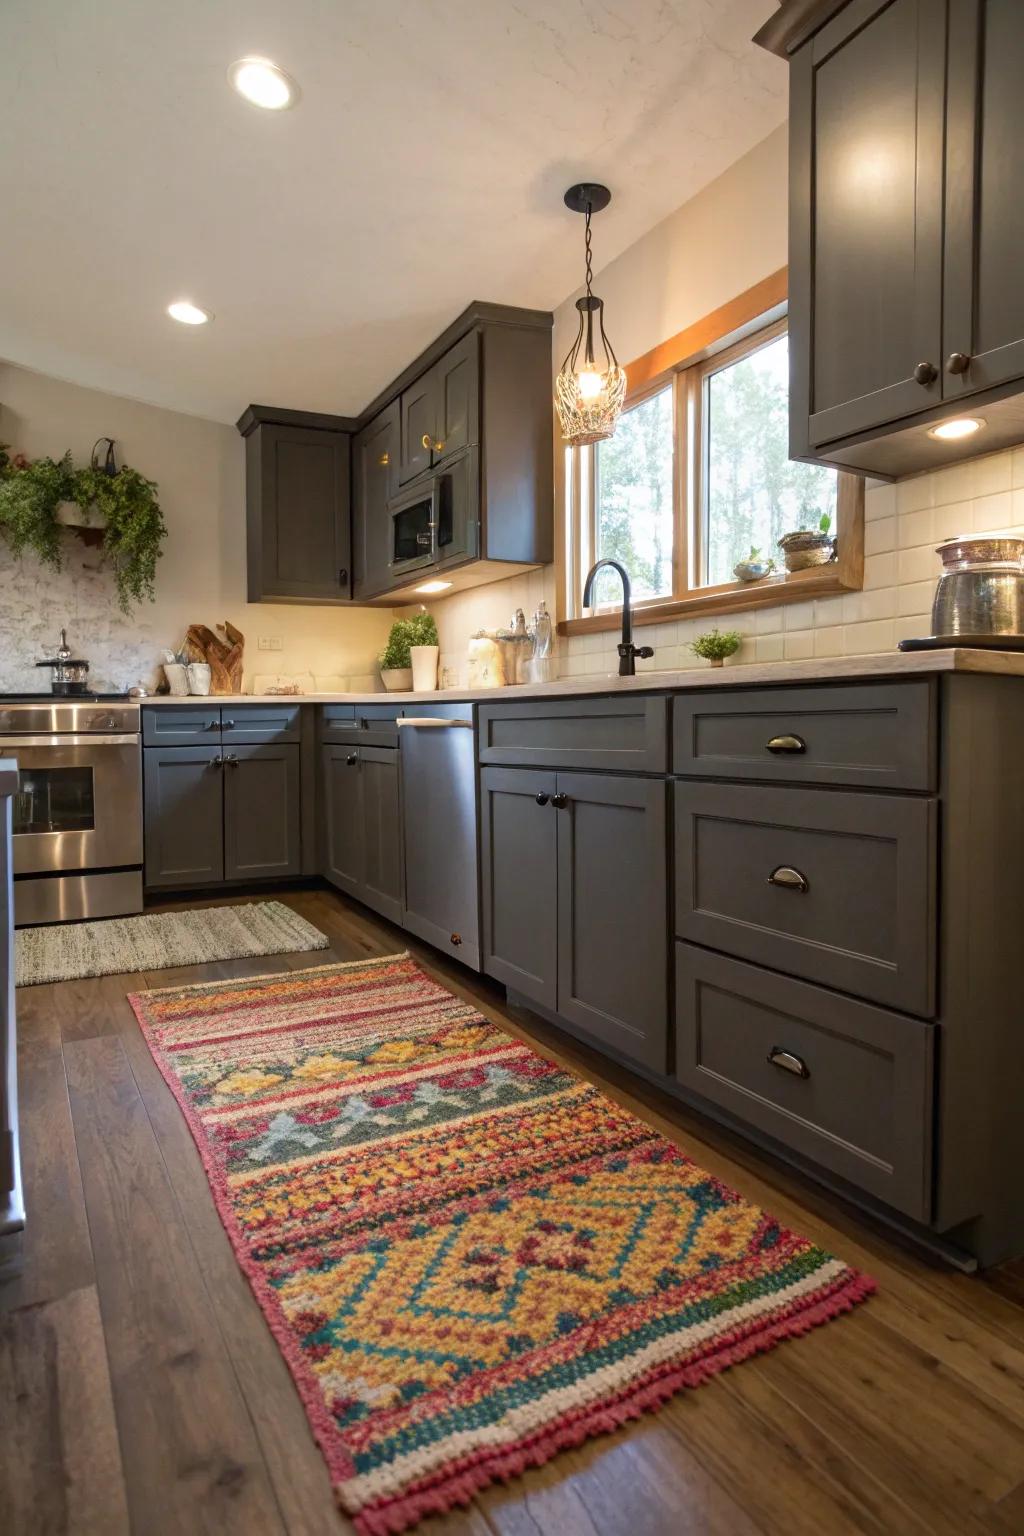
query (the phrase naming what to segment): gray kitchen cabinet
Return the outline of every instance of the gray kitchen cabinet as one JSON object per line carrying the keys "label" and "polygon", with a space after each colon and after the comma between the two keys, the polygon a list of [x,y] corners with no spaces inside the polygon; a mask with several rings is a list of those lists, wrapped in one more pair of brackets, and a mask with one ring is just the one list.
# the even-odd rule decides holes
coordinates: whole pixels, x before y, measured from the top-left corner
{"label": "gray kitchen cabinet", "polygon": [[474,331],[457,343],[403,393],[400,400],[400,447],[398,482],[403,485],[425,471],[479,441],[480,346],[478,334]]}
{"label": "gray kitchen cabinet", "polygon": [[[1017,0],[785,0],[756,39],[790,61],[790,236],[789,293],[791,454],[870,474],[899,476],[1020,441],[1020,395],[1024,386],[1024,305],[1018,277],[1024,255],[1024,218],[1017,193],[1024,167],[1024,9]],[[931,439],[926,428],[967,408],[984,411],[985,431],[955,444]]]}
{"label": "gray kitchen cabinet", "polygon": [[339,418],[303,413],[276,412],[266,407],[250,406],[239,423],[246,445],[247,544],[248,601],[338,603],[351,598],[350,449],[352,423]]}
{"label": "gray kitchen cabinet", "polygon": [[667,885],[664,781],[611,775],[556,773],[486,767],[481,770],[484,915],[484,969],[518,995],[541,1005],[580,1033],[657,1072],[667,1070]]}
{"label": "gray kitchen cabinet", "polygon": [[666,785],[662,780],[610,775],[559,772],[555,797],[558,846],[558,1015],[589,1036],[657,1072],[666,1072],[668,1043]]}
{"label": "gray kitchen cabinet", "polygon": [[219,745],[204,746],[152,747],[144,748],[144,870],[146,887],[151,889],[214,885],[224,881],[223,786],[222,752]]}
{"label": "gray kitchen cabinet", "polygon": [[558,910],[557,905],[557,820],[550,804],[557,790],[554,772],[486,767],[480,770],[483,969],[509,989],[553,1012],[557,1005]]}
{"label": "gray kitchen cabinet", "polygon": [[321,748],[321,790],[323,805],[324,877],[341,891],[367,905],[393,921],[400,921],[402,898],[399,781],[398,755],[394,747],[342,746],[327,744]]}
{"label": "gray kitchen cabinet", "polygon": [[353,448],[353,595],[356,599],[385,590],[392,580],[390,566],[392,554],[390,545],[391,531],[388,502],[398,486],[399,403],[396,399],[383,409],[355,438]]}
{"label": "gray kitchen cabinet", "polygon": [[233,745],[225,755],[224,778],[224,877],[227,881],[295,877],[301,873],[299,752],[292,745]]}
{"label": "gray kitchen cabinet", "polygon": [[163,705],[144,708],[142,712],[142,730],[144,747],[152,747],[218,745],[221,738],[221,709],[216,705],[194,706]]}

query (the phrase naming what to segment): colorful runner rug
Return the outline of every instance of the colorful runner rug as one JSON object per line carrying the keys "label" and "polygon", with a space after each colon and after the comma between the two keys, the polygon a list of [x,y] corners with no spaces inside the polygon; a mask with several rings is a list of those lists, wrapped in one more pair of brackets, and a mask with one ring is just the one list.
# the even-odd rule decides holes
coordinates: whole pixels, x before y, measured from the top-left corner
{"label": "colorful runner rug", "polygon": [[736,1362],[848,1310],[875,1285],[724,1187],[643,1122],[487,1021],[401,956],[256,978],[150,991],[130,998],[146,1038],[192,1129],[230,1239],[292,1371],[340,1501],[365,1536],[397,1532],[600,1431],[607,1431]]}

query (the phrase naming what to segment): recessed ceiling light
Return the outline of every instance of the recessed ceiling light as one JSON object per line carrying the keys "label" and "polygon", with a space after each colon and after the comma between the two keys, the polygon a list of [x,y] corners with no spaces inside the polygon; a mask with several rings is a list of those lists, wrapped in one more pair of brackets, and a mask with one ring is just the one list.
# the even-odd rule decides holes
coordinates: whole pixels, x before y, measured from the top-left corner
{"label": "recessed ceiling light", "polygon": [[451,581],[437,579],[428,581],[418,586],[414,589],[416,593],[423,594],[436,594],[449,588],[453,585]]}
{"label": "recessed ceiling light", "polygon": [[965,417],[950,420],[939,424],[929,430],[929,435],[936,439],[947,441],[953,441],[969,437],[983,428],[986,424],[984,418]]}
{"label": "recessed ceiling light", "polygon": [[187,300],[179,300],[167,305],[167,312],[170,317],[185,325],[196,326],[209,322],[213,317],[212,313],[198,306]]}
{"label": "recessed ceiling light", "polygon": [[234,89],[252,104],[267,110],[283,110],[295,104],[300,94],[296,82],[284,71],[270,60],[257,57],[248,57],[237,61],[229,68],[228,77]]}

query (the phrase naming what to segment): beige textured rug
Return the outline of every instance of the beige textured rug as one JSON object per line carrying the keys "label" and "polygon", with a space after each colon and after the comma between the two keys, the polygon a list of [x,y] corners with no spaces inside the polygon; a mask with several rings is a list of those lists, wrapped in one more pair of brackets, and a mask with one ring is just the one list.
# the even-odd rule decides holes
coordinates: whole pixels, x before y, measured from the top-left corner
{"label": "beige textured rug", "polygon": [[70,924],[20,929],[16,934],[16,982],[22,986],[87,977],[154,970],[238,958],[324,949],[330,944],[326,936],[283,903],[272,901],[233,906],[215,907]]}

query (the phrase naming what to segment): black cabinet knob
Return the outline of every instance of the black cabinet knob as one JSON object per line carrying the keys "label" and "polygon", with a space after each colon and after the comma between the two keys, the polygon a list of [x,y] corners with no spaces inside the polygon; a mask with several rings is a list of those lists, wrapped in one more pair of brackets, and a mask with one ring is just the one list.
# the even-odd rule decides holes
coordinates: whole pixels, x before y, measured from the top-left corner
{"label": "black cabinet knob", "polygon": [[544,792],[538,792],[535,797],[536,803],[540,806],[544,806],[548,804],[549,800],[549,795]]}
{"label": "black cabinet knob", "polygon": [[566,807],[568,803],[568,797],[563,793],[556,793],[551,800],[552,806],[558,809],[562,809]]}
{"label": "black cabinet knob", "polygon": [[914,368],[914,378],[921,386],[927,386],[935,382],[938,377],[938,370],[934,363],[928,362],[921,362]]}
{"label": "black cabinet knob", "polygon": [[950,374],[961,375],[967,372],[971,365],[971,355],[961,352],[952,352],[947,361],[947,369]]}
{"label": "black cabinet knob", "polygon": [[358,757],[356,753],[351,753],[346,758],[346,765],[351,766],[356,765],[358,761]]}

